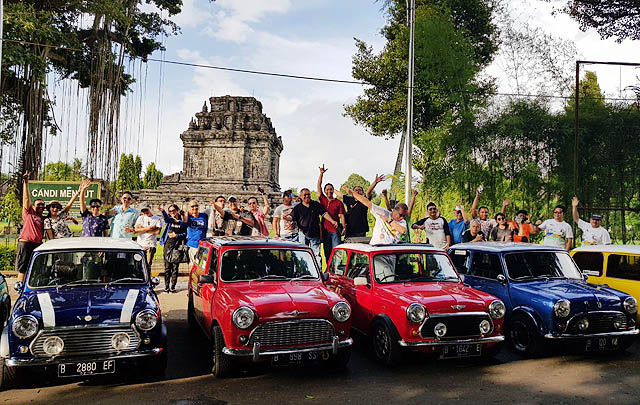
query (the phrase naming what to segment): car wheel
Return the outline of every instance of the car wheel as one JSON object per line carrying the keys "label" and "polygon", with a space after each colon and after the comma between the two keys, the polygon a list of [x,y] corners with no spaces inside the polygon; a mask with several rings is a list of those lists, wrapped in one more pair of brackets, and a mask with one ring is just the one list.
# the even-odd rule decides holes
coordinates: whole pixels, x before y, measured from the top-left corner
{"label": "car wheel", "polygon": [[351,356],[352,348],[347,346],[346,348],[340,349],[336,355],[331,354],[329,359],[327,363],[328,368],[334,370],[340,370],[346,368]]}
{"label": "car wheel", "polygon": [[392,366],[398,363],[401,359],[401,348],[395,339],[394,339],[392,334],[385,322],[381,321],[376,321],[372,326],[372,344],[376,358],[384,364]]}
{"label": "car wheel", "polygon": [[212,374],[217,378],[223,378],[228,377],[232,374],[233,368],[233,359],[229,356],[223,353],[222,351],[225,346],[224,339],[220,326],[215,325],[212,330],[213,360]]}
{"label": "car wheel", "polygon": [[197,322],[195,318],[193,302],[193,297],[190,291],[188,297],[187,317],[188,327],[190,332],[195,332],[198,330],[198,326]]}
{"label": "car wheel", "polygon": [[17,377],[16,379],[17,371],[15,367],[7,366],[4,358],[0,357],[0,391],[10,389],[14,387],[16,383]]}
{"label": "car wheel", "polygon": [[517,352],[528,357],[535,357],[542,353],[543,346],[542,338],[537,331],[532,321],[527,317],[523,315],[515,315],[510,321],[507,330],[507,338],[512,348]]}

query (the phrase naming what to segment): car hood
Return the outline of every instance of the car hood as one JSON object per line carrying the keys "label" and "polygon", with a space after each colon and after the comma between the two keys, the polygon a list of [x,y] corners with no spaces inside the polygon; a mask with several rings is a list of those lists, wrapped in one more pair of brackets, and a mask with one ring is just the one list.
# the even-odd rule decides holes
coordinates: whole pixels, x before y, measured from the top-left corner
{"label": "car hood", "polygon": [[155,306],[147,286],[142,287],[138,286],[119,286],[115,287],[95,286],[75,286],[71,288],[51,288],[34,290],[24,293],[16,303],[17,309],[24,313],[30,313],[40,318],[46,326],[66,326],[128,323],[132,321],[132,316],[142,309]]}
{"label": "car hood", "polygon": [[224,290],[230,309],[234,309],[241,306],[248,306],[255,310],[259,318],[264,321],[269,320],[297,318],[317,318],[330,319],[331,306],[338,300],[338,296],[333,293],[317,282],[298,281],[294,282],[261,282],[226,284]]}
{"label": "car hood", "polygon": [[[425,306],[430,314],[458,312],[460,311],[469,312],[486,312],[488,303],[494,298],[487,294],[466,286],[460,283],[440,282],[430,282],[426,283],[394,283],[386,285],[380,285],[380,289],[386,294],[402,299],[407,305],[414,302],[418,302]],[[453,306],[464,306],[463,308],[457,309]]]}
{"label": "car hood", "polygon": [[621,299],[616,295],[600,287],[589,285],[581,280],[557,279],[551,279],[547,281],[543,280],[527,282],[511,282],[511,295],[513,300],[514,293],[524,294],[523,300],[526,301],[540,300],[540,298],[547,299],[552,306],[558,299],[566,299],[570,301],[572,313],[577,312],[603,310],[622,310]]}

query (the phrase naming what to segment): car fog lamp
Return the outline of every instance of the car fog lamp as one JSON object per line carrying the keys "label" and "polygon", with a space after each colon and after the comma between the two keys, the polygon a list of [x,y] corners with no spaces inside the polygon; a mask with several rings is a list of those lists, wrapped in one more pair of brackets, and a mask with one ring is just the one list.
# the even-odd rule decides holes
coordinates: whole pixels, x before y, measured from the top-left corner
{"label": "car fog lamp", "polygon": [[44,340],[43,345],[43,350],[47,355],[51,356],[55,356],[59,354],[63,351],[64,347],[64,342],[60,337],[56,336],[50,336]]}
{"label": "car fog lamp", "polygon": [[627,313],[632,314],[636,313],[638,309],[637,300],[633,297],[628,297],[624,300],[623,304],[624,308]]}
{"label": "car fog lamp", "polygon": [[12,330],[14,335],[19,338],[23,339],[27,339],[33,337],[37,333],[38,329],[38,321],[34,316],[30,315],[24,315],[15,319],[12,325]]}
{"label": "car fog lamp", "polygon": [[239,343],[242,344],[246,344],[248,340],[248,336],[244,335],[240,335],[242,336],[239,336]]}
{"label": "car fog lamp", "polygon": [[139,312],[136,317],[135,322],[136,326],[140,329],[144,331],[148,331],[152,329],[156,326],[158,319],[158,315],[153,311],[148,309]]}
{"label": "car fog lamp", "polygon": [[485,319],[480,322],[479,327],[481,334],[488,334],[491,330],[491,323],[487,320]]}
{"label": "car fog lamp", "polygon": [[435,325],[434,329],[434,333],[437,337],[441,337],[445,336],[447,332],[447,328],[445,324],[443,323],[439,323]]}
{"label": "car fog lamp", "polygon": [[585,331],[587,330],[589,326],[589,321],[585,318],[583,318],[579,320],[577,324],[579,330],[581,331]]}
{"label": "car fog lamp", "polygon": [[416,303],[412,303],[407,307],[406,314],[407,318],[412,322],[417,323],[422,323],[427,316],[426,310],[424,306],[420,304]]}
{"label": "car fog lamp", "polygon": [[22,354],[24,354],[28,352],[30,347],[21,345],[20,347],[19,345],[19,352]]}
{"label": "car fog lamp", "polygon": [[247,329],[253,324],[255,316],[253,310],[247,307],[240,307],[233,312],[232,319],[233,323],[240,329]]}
{"label": "car fog lamp", "polygon": [[499,300],[494,300],[489,306],[489,313],[492,319],[498,319],[503,318],[506,312],[506,308],[503,302]]}
{"label": "car fog lamp", "polygon": [[553,311],[556,316],[560,318],[566,318],[570,313],[570,303],[567,299],[562,299],[557,301],[554,305]]}
{"label": "car fog lamp", "polygon": [[143,344],[147,345],[151,343],[151,339],[147,337],[148,338],[144,338],[143,340]]}
{"label": "car fog lamp", "polygon": [[115,350],[120,351],[124,350],[129,346],[130,342],[130,338],[128,334],[124,332],[121,332],[114,334],[111,339],[111,345]]}
{"label": "car fog lamp", "polygon": [[342,301],[335,304],[332,309],[333,316],[335,320],[339,322],[343,322],[347,321],[350,317],[351,313],[351,309],[348,303]]}

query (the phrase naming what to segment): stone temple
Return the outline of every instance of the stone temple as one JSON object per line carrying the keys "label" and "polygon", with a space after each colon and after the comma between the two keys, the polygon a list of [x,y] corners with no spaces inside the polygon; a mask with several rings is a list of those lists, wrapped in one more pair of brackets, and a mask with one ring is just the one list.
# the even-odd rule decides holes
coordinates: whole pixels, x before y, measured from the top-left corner
{"label": "stone temple", "polygon": [[161,186],[154,190],[140,190],[136,195],[137,205],[149,204],[153,207],[159,204],[166,206],[170,203],[181,204],[190,199],[199,200],[202,209],[218,195],[228,196],[235,195],[244,206],[249,196],[257,196],[262,205],[257,189],[260,185],[267,194],[273,207],[281,200],[279,181],[279,160],[283,147],[281,138],[277,135],[270,119],[262,111],[262,103],[253,97],[224,96],[209,98],[209,105],[205,102],[201,112],[196,113],[189,124],[188,129],[180,135],[184,151],[182,172],[163,177]]}

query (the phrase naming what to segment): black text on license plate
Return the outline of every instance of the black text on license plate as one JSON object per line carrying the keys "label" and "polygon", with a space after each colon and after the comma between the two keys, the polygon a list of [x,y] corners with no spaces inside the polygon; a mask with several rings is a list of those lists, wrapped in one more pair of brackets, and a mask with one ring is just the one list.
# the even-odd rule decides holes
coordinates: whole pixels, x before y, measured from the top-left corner
{"label": "black text on license plate", "polygon": [[598,338],[590,338],[586,340],[585,350],[588,352],[599,351],[616,350],[619,346],[619,337],[600,337]]}
{"label": "black text on license plate", "polygon": [[273,365],[279,365],[300,364],[312,362],[316,362],[322,358],[322,352],[311,351],[313,352],[302,352],[282,354],[276,354],[271,357],[271,361]]}
{"label": "black text on license plate", "polygon": [[58,364],[58,377],[67,377],[91,375],[113,373],[115,372],[115,360],[103,360],[99,361],[91,361],[75,363],[66,363]]}
{"label": "black text on license plate", "polygon": [[456,345],[447,345],[442,347],[441,358],[457,358],[477,356],[481,356],[481,344],[458,344]]}

